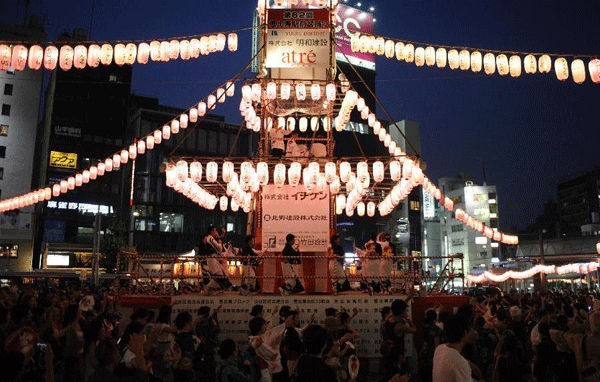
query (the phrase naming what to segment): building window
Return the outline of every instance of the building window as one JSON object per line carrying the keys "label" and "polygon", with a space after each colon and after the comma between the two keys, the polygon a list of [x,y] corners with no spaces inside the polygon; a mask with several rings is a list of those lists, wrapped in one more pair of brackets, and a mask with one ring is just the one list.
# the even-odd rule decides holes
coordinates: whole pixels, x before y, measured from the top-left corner
{"label": "building window", "polygon": [[490,224],[489,224],[491,228],[498,228],[498,220],[497,218],[494,218],[490,219]]}
{"label": "building window", "polygon": [[489,205],[489,212],[492,213],[497,213],[498,211],[497,205],[495,204],[491,205]]}
{"label": "building window", "polygon": [[493,200],[497,199],[496,193],[488,193],[488,199],[495,199]]}
{"label": "building window", "polygon": [[487,258],[487,252],[485,251],[481,252],[480,253],[480,257],[483,258]]}
{"label": "building window", "polygon": [[419,211],[420,209],[420,202],[418,201],[410,201],[410,209],[414,211]]}
{"label": "building window", "polygon": [[3,178],[4,167],[3,169],[3,167],[0,167],[0,180],[4,179]]}
{"label": "building window", "polygon": [[159,227],[161,232],[183,232],[183,214],[165,213],[160,213],[160,223]]}
{"label": "building window", "polygon": [[2,124],[4,125],[0,125],[0,136],[6,136],[8,135],[8,131],[9,127],[10,126]]}
{"label": "building window", "polygon": [[4,89],[4,95],[9,95],[10,97],[13,93],[13,84],[10,84],[6,83]]}
{"label": "building window", "polygon": [[0,146],[0,158],[5,158],[6,152],[6,147],[4,146]]}
{"label": "building window", "polygon": [[458,232],[463,231],[463,225],[461,224],[457,224],[459,225],[452,225],[451,229],[453,233],[454,232]]}
{"label": "building window", "polygon": [[7,104],[2,104],[1,115],[8,116],[10,116],[11,105]]}

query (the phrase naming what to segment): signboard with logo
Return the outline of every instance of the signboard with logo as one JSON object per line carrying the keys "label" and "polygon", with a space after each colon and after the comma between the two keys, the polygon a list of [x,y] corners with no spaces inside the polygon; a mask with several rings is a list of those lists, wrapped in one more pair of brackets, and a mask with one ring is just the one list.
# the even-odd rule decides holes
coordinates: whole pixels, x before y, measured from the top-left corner
{"label": "signboard with logo", "polygon": [[56,125],[54,127],[54,132],[56,135],[72,137],[78,138],[81,137],[81,128],[74,127],[70,126]]}
{"label": "signboard with logo", "polygon": [[423,189],[422,195],[423,197],[423,215],[424,219],[433,219],[435,216],[435,199],[428,193]]}
{"label": "signboard with logo", "polygon": [[82,214],[90,213],[91,214],[99,214],[106,215],[114,213],[114,210],[112,206],[94,204],[86,203],[74,202],[58,201],[52,200],[47,202],[47,208],[52,209],[65,210],[72,211],[76,211]]}
{"label": "signboard with logo", "polygon": [[262,195],[262,250],[280,252],[285,245],[285,236],[290,233],[295,235],[300,244],[300,251],[311,252],[324,252],[328,244],[329,234],[329,190],[318,193],[308,193],[304,186],[293,187],[288,185],[278,188],[273,185],[263,186]]}
{"label": "signboard with logo", "polygon": [[48,243],[63,243],[65,240],[66,222],[59,220],[44,220],[44,241]]}
{"label": "signboard with logo", "polygon": [[330,64],[329,11],[326,9],[269,9],[267,16],[266,57],[265,62],[266,68],[296,68],[301,67],[324,68]]}
{"label": "signboard with logo", "polygon": [[50,151],[50,166],[53,167],[73,169],[77,168],[77,153],[67,153],[55,151]]}
{"label": "signboard with logo", "polygon": [[335,40],[336,42],[336,60],[343,62],[348,62],[354,65],[375,71],[375,54],[352,52],[351,45],[351,38],[354,34],[359,33],[374,34],[374,23],[373,14],[359,9],[340,4],[336,16],[337,20]]}

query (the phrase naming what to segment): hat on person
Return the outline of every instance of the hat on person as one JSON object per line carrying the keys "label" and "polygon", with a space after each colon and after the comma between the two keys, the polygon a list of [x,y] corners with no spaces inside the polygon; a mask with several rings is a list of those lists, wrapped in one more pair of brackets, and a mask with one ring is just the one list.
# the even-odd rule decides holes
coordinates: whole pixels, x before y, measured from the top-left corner
{"label": "hat on person", "polygon": [[93,309],[95,302],[94,297],[90,295],[87,295],[80,300],[79,305],[79,309],[84,312],[90,311]]}
{"label": "hat on person", "polygon": [[17,352],[24,354],[29,352],[33,348],[37,342],[37,336],[35,331],[33,328],[25,326],[17,330],[7,338],[5,342],[5,346],[8,351]]}
{"label": "hat on person", "polygon": [[294,235],[291,233],[290,233],[286,235],[286,242],[291,242],[294,238],[295,240],[295,235]]}

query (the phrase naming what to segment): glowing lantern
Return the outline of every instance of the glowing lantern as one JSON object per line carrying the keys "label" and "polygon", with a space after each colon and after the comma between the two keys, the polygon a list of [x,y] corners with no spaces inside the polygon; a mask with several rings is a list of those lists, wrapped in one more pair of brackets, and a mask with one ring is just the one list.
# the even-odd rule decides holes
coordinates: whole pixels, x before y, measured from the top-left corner
{"label": "glowing lantern", "polygon": [[585,65],[581,59],[576,59],[572,61],[571,66],[572,76],[575,83],[580,84],[584,82],[586,77],[585,69]]}
{"label": "glowing lantern", "polygon": [[499,54],[496,58],[496,65],[498,69],[498,74],[502,76],[509,74],[510,68],[509,69],[509,64],[507,56],[503,54]]}
{"label": "glowing lantern", "polygon": [[556,59],[554,65],[557,78],[561,81],[565,81],[569,76],[569,69],[567,60],[565,58],[559,57],[561,58]]}
{"label": "glowing lantern", "polygon": [[133,65],[135,63],[137,55],[137,47],[134,43],[130,43],[126,45],[125,50],[125,55],[126,53],[125,59],[125,63],[129,65]]}
{"label": "glowing lantern", "polygon": [[336,176],[333,181],[334,182],[331,182],[329,189],[330,189],[330,193],[335,195],[339,193],[341,189],[341,184],[339,179],[340,178]]}
{"label": "glowing lantern", "polygon": [[523,64],[525,73],[530,74],[535,74],[537,70],[537,61],[534,55],[529,54],[524,58],[524,62]]}
{"label": "glowing lantern", "polygon": [[376,54],[381,56],[382,55],[385,53],[385,41],[383,37],[379,37],[375,39],[375,52]]}
{"label": "glowing lantern", "polygon": [[221,196],[219,200],[219,202],[220,210],[224,212],[225,211],[227,210],[228,204],[228,198],[225,196]]}
{"label": "glowing lantern", "polygon": [[267,85],[266,95],[268,100],[273,100],[276,98],[277,92],[276,84],[273,82],[269,82]]}
{"label": "glowing lantern", "polygon": [[436,51],[436,64],[438,68],[443,68],[446,66],[447,62],[447,53],[445,48],[438,48]]}
{"label": "glowing lantern", "polygon": [[150,45],[146,43],[142,43],[138,46],[137,51],[137,62],[140,64],[145,64],[147,63],[150,56]]}
{"label": "glowing lantern", "polygon": [[519,77],[521,74],[522,69],[521,62],[521,57],[517,55],[513,55],[510,57],[509,64],[509,68],[511,77]]}
{"label": "glowing lantern", "polygon": [[224,88],[219,87],[216,92],[216,99],[218,103],[224,103],[226,99],[225,92]]}
{"label": "glowing lantern", "polygon": [[28,67],[32,70],[36,70],[40,69],[43,62],[44,53],[43,48],[42,48],[38,45],[34,45],[30,48],[29,52],[28,61]]}
{"label": "glowing lantern", "polygon": [[291,117],[287,118],[287,130],[292,131],[296,130],[295,129],[295,125],[296,123],[295,118]]}
{"label": "glowing lantern", "polygon": [[374,202],[368,202],[367,206],[366,207],[367,216],[372,217],[375,215],[375,210],[376,206]]}
{"label": "glowing lantern", "polygon": [[297,100],[302,101],[304,101],[306,97],[306,88],[304,83],[303,83],[296,84],[296,88],[295,86],[296,92],[296,96]]}
{"label": "glowing lantern", "polygon": [[538,61],[538,68],[540,73],[548,73],[551,71],[552,65],[552,61],[549,55],[541,55]]}
{"label": "glowing lantern", "polygon": [[325,179],[327,183],[331,183],[335,180],[336,176],[336,164],[333,162],[327,162],[325,165],[325,170],[324,168],[325,174]]}
{"label": "glowing lantern", "polygon": [[156,41],[152,41],[149,46],[150,48],[150,59],[153,61],[160,61],[161,58],[160,53],[161,46],[160,42]]}
{"label": "glowing lantern", "polygon": [[192,181],[197,183],[201,181],[202,177],[202,166],[200,162],[194,161],[189,166],[189,177],[190,177]]}
{"label": "glowing lantern", "polygon": [[89,183],[90,179],[90,171],[88,170],[84,170],[82,173],[82,182],[85,183]]}
{"label": "glowing lantern", "polygon": [[114,158],[113,156],[113,161],[116,162],[118,161],[119,162],[124,164],[128,162],[129,156],[129,154],[128,150],[122,149],[124,150],[121,150],[120,154],[115,154]]}
{"label": "glowing lantern", "polygon": [[402,170],[402,177],[405,179],[410,179],[412,174],[413,166],[414,162],[411,160],[405,160]]}
{"label": "glowing lantern", "polygon": [[61,69],[65,71],[71,69],[73,62],[74,51],[72,47],[68,45],[65,45],[61,47],[59,57],[59,65]]}
{"label": "glowing lantern", "polygon": [[476,51],[471,53],[471,58],[470,56],[471,64],[471,70],[476,73],[480,72],[482,68],[482,54],[478,51]]}
{"label": "glowing lantern", "polygon": [[321,88],[319,84],[315,84],[311,85],[311,99],[315,101],[319,100],[321,97]]}
{"label": "glowing lantern", "polygon": [[395,53],[395,45],[394,41],[390,40],[386,40],[388,41],[385,41],[384,50],[386,58],[393,58]]}
{"label": "glowing lantern", "polygon": [[357,165],[357,178],[358,178],[360,182],[364,182],[368,174],[368,166],[367,162],[362,161],[364,162],[359,162]]}
{"label": "glowing lantern", "polygon": [[52,196],[52,189],[49,187],[47,187],[43,189],[44,197],[45,200],[50,200]]}
{"label": "glowing lantern", "polygon": [[75,188],[75,178],[73,177],[69,177],[67,180],[68,189],[70,190],[74,190]]}
{"label": "glowing lantern", "polygon": [[209,53],[209,37],[207,36],[202,36],[200,39],[200,54],[204,55],[208,55]]}
{"label": "glowing lantern", "polygon": [[286,177],[286,169],[284,164],[279,163],[275,166],[274,173],[274,183],[277,187],[281,187],[284,185]]}
{"label": "glowing lantern", "polygon": [[170,46],[169,42],[165,41],[161,41],[163,42],[160,42],[160,46],[159,53],[160,61],[167,62],[170,60]]}
{"label": "glowing lantern", "polygon": [[351,171],[351,167],[349,163],[345,161],[340,163],[339,171],[340,173],[340,179],[343,183],[347,183],[349,179]]}
{"label": "glowing lantern", "polygon": [[216,50],[218,51],[222,51],[225,49],[226,43],[226,37],[224,34],[220,33],[216,36]]}
{"label": "glowing lantern", "polygon": [[137,149],[139,155],[144,154],[146,149],[146,145],[144,140],[141,140],[137,142]]}
{"label": "glowing lantern", "polygon": [[184,40],[180,42],[179,47],[179,54],[182,60],[186,60],[186,61],[190,59],[192,54],[190,43],[188,40]]}
{"label": "glowing lantern", "polygon": [[360,50],[360,38],[359,34],[353,34],[351,37],[351,48],[352,52],[359,52]]}
{"label": "glowing lantern", "polygon": [[346,198],[344,194],[338,194],[336,197],[336,214],[338,214],[338,215],[342,213],[346,206]]}
{"label": "glowing lantern", "polygon": [[383,181],[384,177],[384,166],[382,162],[380,161],[375,161],[372,166],[373,166],[373,179],[375,182],[379,182]]}
{"label": "glowing lantern", "polygon": [[424,48],[420,47],[417,47],[415,50],[415,58],[414,56],[415,65],[421,67],[424,65],[425,61],[425,53]]}
{"label": "glowing lantern", "polygon": [[218,175],[218,164],[215,162],[208,162],[206,165],[206,180],[211,183],[212,183],[216,182]]}
{"label": "glowing lantern", "polygon": [[100,60],[103,65],[109,65],[112,63],[113,57],[113,47],[109,44],[103,44],[101,48],[100,56]]}
{"label": "glowing lantern", "polygon": [[11,61],[11,67],[17,71],[23,71],[27,64],[28,50],[25,46],[21,45],[17,45],[13,47],[13,51]]}
{"label": "glowing lantern", "polygon": [[282,100],[287,100],[290,98],[291,92],[291,87],[290,83],[286,82],[283,82],[280,87],[280,91],[281,95],[280,95]]}
{"label": "glowing lantern", "polygon": [[351,209],[349,204],[347,204],[345,208],[346,215],[349,217],[352,217],[354,214],[354,209]]}
{"label": "glowing lantern", "polygon": [[459,66],[461,70],[468,70],[470,67],[470,55],[469,51],[465,50],[461,50],[459,54]]}
{"label": "glowing lantern", "polygon": [[453,49],[452,49],[448,51],[448,59],[449,67],[453,70],[455,70],[459,68],[459,54],[457,50]]}
{"label": "glowing lantern", "polygon": [[176,59],[179,57],[180,51],[180,44],[178,40],[171,40],[169,44],[169,58],[172,59]]}
{"label": "glowing lantern", "polygon": [[359,202],[356,208],[357,214],[359,216],[364,216],[365,212],[365,205],[363,201]]}
{"label": "glowing lantern", "polygon": [[153,134],[146,136],[146,148],[147,150],[151,150],[154,148],[155,142],[154,136]]}
{"label": "glowing lantern", "polygon": [[414,60],[414,46],[411,44],[406,44],[404,48],[404,58],[407,63],[412,63]]}
{"label": "glowing lantern", "polygon": [[308,121],[306,117],[301,117],[299,120],[299,130],[302,132],[306,132],[307,130],[308,125]]}
{"label": "glowing lantern", "polygon": [[117,65],[121,66],[125,64],[127,56],[126,48],[124,44],[116,44],[114,48],[114,61]]}
{"label": "glowing lantern", "polygon": [[203,117],[206,113],[207,109],[207,106],[205,102],[199,102],[197,109],[198,111],[198,115],[199,117]]}
{"label": "glowing lantern", "polygon": [[491,53],[486,53],[483,60],[484,70],[487,75],[491,75],[495,73],[496,69],[496,63],[495,56]]}
{"label": "glowing lantern", "polygon": [[97,165],[97,176],[103,176],[105,174],[106,166],[104,162],[99,162]]}
{"label": "glowing lantern", "polygon": [[60,185],[56,184],[54,184],[52,188],[52,196],[56,197],[60,196],[61,192],[61,189]]}
{"label": "glowing lantern", "polygon": [[206,101],[207,109],[209,110],[213,110],[215,109],[216,101],[216,96],[212,94],[210,94],[207,98],[207,103]]}
{"label": "glowing lantern", "polygon": [[191,108],[189,112],[189,122],[194,123],[196,123],[198,119],[198,110],[195,108]]}
{"label": "glowing lantern", "polygon": [[[5,71],[8,69],[11,64],[11,49],[8,45],[2,44],[0,44],[0,71]],[[54,67],[56,63],[56,60],[54,60]],[[48,47],[47,50],[51,47]],[[56,49],[55,47],[52,48]]]}
{"label": "glowing lantern", "polygon": [[391,156],[392,155],[394,154],[397,147],[397,143],[396,142],[392,140],[389,145],[388,150]]}
{"label": "glowing lantern", "polygon": [[400,162],[396,160],[390,162],[389,167],[390,172],[390,176],[393,181],[399,181],[402,175],[402,171]]}
{"label": "glowing lantern", "polygon": [[293,162],[290,166],[290,167],[288,171],[288,181],[291,186],[296,186],[299,184],[302,171],[301,164],[297,162]]}
{"label": "glowing lantern", "polygon": [[229,32],[227,41],[228,43],[228,48],[230,52],[234,52],[237,51],[238,47],[238,37],[236,33],[230,33]]}
{"label": "glowing lantern", "polygon": [[397,42],[395,45],[395,50],[396,58],[399,62],[400,61],[404,60],[404,50],[405,46],[404,43],[400,42]]}
{"label": "glowing lantern", "polygon": [[319,118],[317,117],[311,117],[311,130],[314,132],[318,130],[319,124]]}
{"label": "glowing lantern", "polygon": [[384,141],[384,145],[385,147],[389,147],[391,143],[392,140],[391,135],[387,134],[386,135]]}
{"label": "glowing lantern", "polygon": [[226,84],[226,96],[231,97],[233,97],[235,93],[235,85],[233,82],[229,81]]}
{"label": "glowing lantern", "polygon": [[384,141],[385,141],[387,135],[387,131],[383,128],[381,128],[378,135],[379,140],[383,142]]}
{"label": "glowing lantern", "polygon": [[115,166],[114,165],[113,160],[112,158],[108,158],[105,160],[106,170],[107,172],[111,172]]}
{"label": "glowing lantern", "polygon": [[97,178],[98,174],[98,170],[96,166],[91,166],[89,170],[90,174],[90,180],[95,180]]}
{"label": "glowing lantern", "polygon": [[257,165],[256,174],[258,178],[258,182],[262,185],[267,185],[269,180],[269,176],[268,165],[266,162],[259,162]]}
{"label": "glowing lantern", "polygon": [[595,83],[600,83],[600,60],[598,59],[593,59],[588,63],[588,67],[590,75],[590,79]]}

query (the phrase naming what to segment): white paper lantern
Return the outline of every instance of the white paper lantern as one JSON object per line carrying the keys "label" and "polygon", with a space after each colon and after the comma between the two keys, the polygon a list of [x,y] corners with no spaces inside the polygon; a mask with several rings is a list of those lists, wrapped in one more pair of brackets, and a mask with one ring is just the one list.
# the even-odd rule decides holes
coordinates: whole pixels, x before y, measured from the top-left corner
{"label": "white paper lantern", "polygon": [[146,149],[145,145],[145,141],[141,140],[137,142],[137,150],[140,155],[145,153],[145,149]]}
{"label": "white paper lantern", "polygon": [[269,82],[267,85],[266,95],[268,100],[273,100],[276,98],[277,94],[277,87],[275,83],[273,82]]}
{"label": "white paper lantern", "polygon": [[552,67],[552,61],[549,55],[543,55],[539,57],[538,64],[538,69],[540,73],[548,73],[551,71]]}
{"label": "white paper lantern", "polygon": [[359,216],[364,216],[365,212],[365,205],[363,201],[359,202],[356,208],[357,214]]}
{"label": "white paper lantern", "polygon": [[448,51],[448,61],[449,67],[453,70],[455,70],[459,68],[459,54],[457,50],[456,49],[452,49]]}
{"label": "white paper lantern", "polygon": [[362,161],[357,164],[356,175],[360,182],[364,182],[368,174],[368,166],[367,162]]}
{"label": "white paper lantern", "polygon": [[482,59],[483,61],[482,55],[479,51],[475,51],[471,53],[470,61],[471,59],[471,70],[475,73],[477,73],[481,71],[482,67]]}
{"label": "white paper lantern", "polygon": [[215,109],[216,101],[216,96],[212,94],[210,94],[207,98],[206,106],[207,110],[213,110]]}
{"label": "white paper lantern", "polygon": [[90,179],[90,170],[84,170],[82,173],[82,182],[85,183],[89,183]]}
{"label": "white paper lantern", "polygon": [[345,162],[341,162],[339,167],[340,179],[343,183],[347,183],[349,179],[351,171],[351,166],[349,162],[343,161]]}
{"label": "white paper lantern", "polygon": [[336,86],[334,83],[330,83],[326,85],[326,96],[328,101],[335,101],[336,97]]}
{"label": "white paper lantern", "polygon": [[341,188],[341,184],[339,179],[340,178],[336,176],[332,182],[330,184],[330,193],[334,195],[336,195],[340,192]]}
{"label": "white paper lantern", "polygon": [[537,60],[534,55],[528,54],[524,59],[524,69],[525,73],[530,74],[535,74],[537,70]]}
{"label": "white paper lantern", "polygon": [[447,53],[445,48],[438,48],[436,51],[436,64],[438,68],[444,68],[447,64]]}
{"label": "white paper lantern", "polygon": [[393,58],[395,54],[395,44],[393,40],[387,40],[385,43],[384,49],[386,58]]}
{"label": "white paper lantern", "polygon": [[121,151],[119,157],[119,161],[124,164],[128,162],[129,158],[129,151],[124,149],[122,150]]}
{"label": "white paper lantern", "polygon": [[219,202],[220,210],[224,212],[225,211],[227,210],[228,204],[228,198],[225,196],[221,196],[219,200]]}
{"label": "white paper lantern", "polygon": [[89,170],[90,172],[90,180],[95,180],[97,178],[98,174],[98,170],[96,166],[91,166]]}
{"label": "white paper lantern", "polygon": [[228,46],[229,51],[233,52],[237,51],[238,45],[238,35],[235,33],[229,33],[227,38]]}
{"label": "white paper lantern", "polygon": [[297,162],[293,162],[290,166],[289,170],[288,171],[288,181],[291,186],[296,186],[299,184],[302,173],[302,169],[301,164]]}
{"label": "white paper lantern", "polygon": [[71,69],[73,63],[74,51],[72,47],[68,45],[65,45],[61,47],[59,55],[59,67],[63,70],[65,71]]}
{"label": "white paper lantern", "polygon": [[295,85],[296,93],[296,99],[299,101],[304,101],[306,98],[306,87],[304,83],[299,83]]}
{"label": "white paper lantern", "polygon": [[346,206],[346,198],[344,194],[338,194],[336,197],[336,214],[342,214]]}
{"label": "white paper lantern", "polygon": [[584,82],[586,78],[586,72],[585,65],[581,59],[576,59],[572,61],[571,66],[571,70],[573,79],[575,83],[580,84]]}
{"label": "white paper lantern", "polygon": [[382,55],[385,53],[385,41],[383,37],[377,37],[375,40],[375,52],[376,54],[381,56]]}
{"label": "white paper lantern", "polygon": [[404,60],[404,50],[405,46],[403,42],[396,42],[395,47],[395,52],[396,58],[399,62],[400,61]]}
{"label": "white paper lantern", "polygon": [[202,177],[202,166],[200,162],[194,161],[189,166],[189,175],[192,181],[197,183],[201,181]]}
{"label": "white paper lantern", "polygon": [[199,117],[203,117],[206,114],[207,110],[207,104],[204,102],[199,102],[197,109],[198,111],[198,115]]}
{"label": "white paper lantern", "polygon": [[281,95],[280,95],[282,100],[289,100],[289,99],[291,95],[291,87],[290,83],[286,82],[283,82],[280,87],[280,91]]}
{"label": "white paper lantern", "polygon": [[426,48],[424,52],[425,56],[425,64],[430,67],[434,66],[436,61],[436,55],[435,48],[434,48],[430,46]]}
{"label": "white paper lantern", "polygon": [[287,124],[286,126],[287,130],[292,131],[296,130],[295,129],[296,121],[294,117],[288,117],[287,120]]}
{"label": "white paper lantern", "polygon": [[421,67],[424,65],[425,61],[425,53],[424,48],[420,47],[417,47],[415,50],[415,54],[414,58],[415,64],[416,66]]}
{"label": "white paper lantern", "polygon": [[105,169],[107,172],[111,172],[113,169],[113,163],[112,158],[106,158],[104,164],[105,162]]}
{"label": "white paper lantern", "polygon": [[311,117],[311,130],[314,132],[318,130],[319,124],[319,118],[317,117]]}
{"label": "white paper lantern", "polygon": [[87,49],[85,46],[81,45],[77,45],[74,50],[74,57],[73,66],[78,69],[82,69],[86,67],[87,61]]}
{"label": "white paper lantern", "polygon": [[590,79],[591,79],[593,83],[600,83],[600,60],[598,59],[593,59],[588,63],[588,67],[590,75]]}
{"label": "white paper lantern", "polygon": [[566,59],[562,57],[561,57],[557,59],[556,58],[554,65],[557,78],[561,81],[564,81],[568,79],[569,75],[569,68],[568,63]]}
{"label": "white paper lantern", "polygon": [[327,182],[327,183],[331,183],[335,180],[336,176],[336,164],[333,162],[327,162],[325,165],[325,178]]}
{"label": "white paper lantern", "polygon": [[498,74],[502,76],[509,74],[510,68],[509,69],[509,64],[507,56],[503,54],[499,54],[496,58],[496,65],[498,70]]}
{"label": "white paper lantern", "polygon": [[233,177],[234,171],[234,165],[233,163],[229,161],[225,161],[222,166],[222,177],[224,182],[227,183],[231,182]]}
{"label": "white paper lantern", "polygon": [[496,69],[496,61],[495,56],[491,53],[486,53],[483,59],[484,71],[487,75],[491,75],[495,73]]}
{"label": "white paper lantern", "polygon": [[112,164],[114,169],[118,170],[120,167],[121,162],[121,158],[120,154],[114,154],[112,160],[113,164]]}
{"label": "white paper lantern", "polygon": [[299,128],[300,132],[306,132],[307,130],[308,125],[308,121],[306,117],[301,117],[299,120]]}
{"label": "white paper lantern", "polygon": [[274,183],[277,187],[281,187],[285,184],[286,174],[286,168],[284,164],[280,163],[275,166],[274,173]]}
{"label": "white paper lantern", "polygon": [[402,175],[402,171],[400,162],[396,160],[390,162],[389,167],[390,172],[390,176],[393,181],[399,181]]}
{"label": "white paper lantern", "polygon": [[521,74],[522,68],[521,57],[517,55],[512,55],[510,58],[509,65],[510,73],[511,77],[519,77]]}
{"label": "white paper lantern", "polygon": [[469,69],[470,67],[470,52],[464,49],[459,52],[459,65],[460,69],[465,71]]}
{"label": "white paper lantern", "polygon": [[177,162],[176,167],[176,171],[177,177],[180,181],[184,182],[188,177],[189,175],[188,164],[185,160],[181,160]]}
{"label": "white paper lantern", "polygon": [[320,99],[321,97],[321,88],[319,84],[312,84],[311,87],[311,99],[314,101],[316,101]]}
{"label": "white paper lantern", "polygon": [[98,44],[93,44],[88,47],[87,67],[88,66],[94,68],[98,67],[100,63],[101,52],[101,48]]}
{"label": "white paper lantern", "polygon": [[213,183],[217,181],[218,173],[218,164],[215,162],[210,161],[206,165],[206,180],[211,183]]}
{"label": "white paper lantern", "polygon": [[404,48],[404,60],[408,63],[412,63],[414,60],[414,46],[411,44],[406,44]]}
{"label": "white paper lantern", "polygon": [[373,166],[373,179],[375,182],[379,182],[383,181],[384,177],[384,164],[380,161],[375,161],[372,166]]}
{"label": "white paper lantern", "polygon": [[262,185],[267,185],[269,181],[269,177],[268,164],[264,162],[259,162],[257,165],[256,174],[258,178],[258,182]]}

